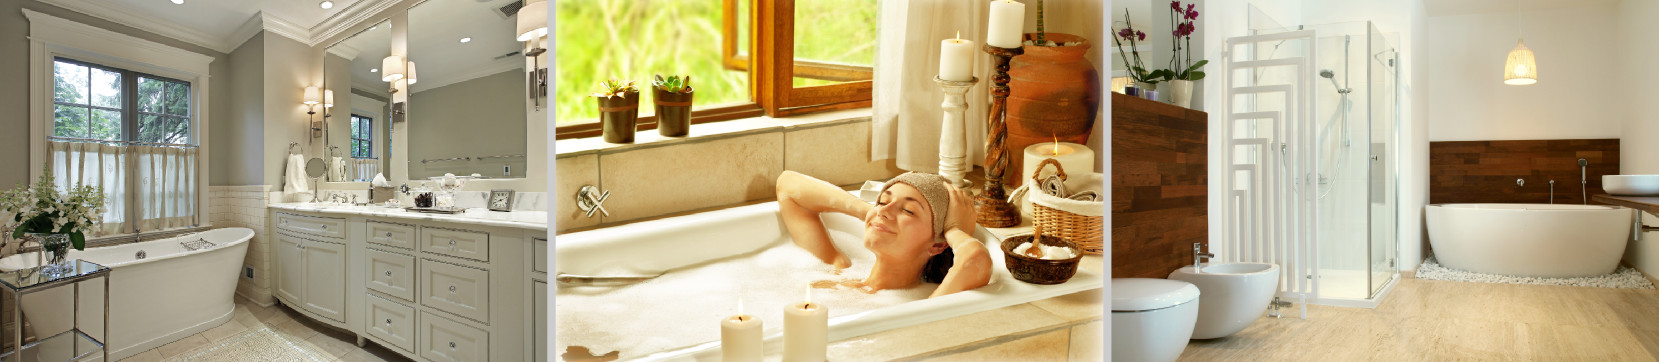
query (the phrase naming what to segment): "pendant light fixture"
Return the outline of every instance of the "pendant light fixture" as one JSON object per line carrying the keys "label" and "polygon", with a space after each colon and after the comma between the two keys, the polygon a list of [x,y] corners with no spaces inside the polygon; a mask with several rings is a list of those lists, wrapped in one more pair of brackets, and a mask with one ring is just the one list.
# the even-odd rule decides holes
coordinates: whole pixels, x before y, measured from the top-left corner
{"label": "pendant light fixture", "polygon": [[1525,45],[1520,36],[1520,2],[1517,0],[1517,31],[1518,37],[1517,46],[1508,53],[1507,59],[1504,70],[1504,83],[1511,85],[1529,85],[1537,82],[1537,67],[1533,52]]}

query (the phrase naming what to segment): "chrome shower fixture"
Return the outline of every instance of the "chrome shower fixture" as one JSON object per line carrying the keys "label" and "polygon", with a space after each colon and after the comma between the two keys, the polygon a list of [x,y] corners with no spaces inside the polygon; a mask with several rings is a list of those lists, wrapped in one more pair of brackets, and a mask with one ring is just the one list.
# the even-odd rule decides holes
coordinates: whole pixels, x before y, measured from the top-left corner
{"label": "chrome shower fixture", "polygon": [[1333,71],[1328,69],[1322,69],[1318,74],[1322,77],[1330,80],[1333,85],[1337,90],[1338,94],[1347,94],[1351,92],[1351,88],[1345,88],[1343,87],[1335,81],[1334,76],[1335,75]]}

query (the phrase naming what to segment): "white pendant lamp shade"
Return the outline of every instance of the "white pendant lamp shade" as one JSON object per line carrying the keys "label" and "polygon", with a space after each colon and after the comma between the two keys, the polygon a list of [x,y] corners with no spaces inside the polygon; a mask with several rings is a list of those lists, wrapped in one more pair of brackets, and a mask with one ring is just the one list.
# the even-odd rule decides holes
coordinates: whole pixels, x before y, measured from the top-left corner
{"label": "white pendant lamp shade", "polygon": [[417,84],[417,79],[416,64],[411,61],[407,63],[407,72],[406,79],[408,80],[408,84]]}
{"label": "white pendant lamp shade", "polygon": [[324,99],[323,103],[326,108],[330,108],[334,106],[334,94],[332,90],[324,90]]}
{"label": "white pendant lamp shade", "polygon": [[540,1],[527,4],[521,8],[517,15],[517,41],[527,41],[547,34],[547,1]]}
{"label": "white pendant lamp shade", "polygon": [[303,103],[306,105],[314,105],[318,104],[320,99],[318,87],[306,87],[304,90],[304,94]]}
{"label": "white pendant lamp shade", "polygon": [[1505,69],[1504,83],[1512,85],[1525,85],[1537,83],[1537,68],[1533,52],[1520,41],[1518,40],[1517,46],[1508,53]]}
{"label": "white pendant lamp shade", "polygon": [[383,60],[383,64],[381,68],[382,80],[386,82],[392,82],[405,78],[405,62],[401,56],[392,55],[387,57]]}

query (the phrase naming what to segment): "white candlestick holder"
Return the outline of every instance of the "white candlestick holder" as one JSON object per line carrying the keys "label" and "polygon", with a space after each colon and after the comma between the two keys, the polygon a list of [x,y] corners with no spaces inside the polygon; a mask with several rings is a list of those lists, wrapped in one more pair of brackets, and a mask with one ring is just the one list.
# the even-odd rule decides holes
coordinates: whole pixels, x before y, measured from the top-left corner
{"label": "white candlestick holder", "polygon": [[941,105],[944,111],[939,142],[939,174],[947,179],[951,184],[961,188],[969,187],[964,176],[971,167],[967,160],[966,127],[965,111],[968,107],[964,94],[979,81],[976,76],[967,81],[949,81],[936,76],[934,80],[940,85],[945,94],[945,99]]}

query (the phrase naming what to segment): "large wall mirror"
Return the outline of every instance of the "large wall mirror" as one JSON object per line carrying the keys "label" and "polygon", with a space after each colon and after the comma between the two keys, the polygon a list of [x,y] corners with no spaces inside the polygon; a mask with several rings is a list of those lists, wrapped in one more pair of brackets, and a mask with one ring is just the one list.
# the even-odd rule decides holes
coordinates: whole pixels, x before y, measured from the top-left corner
{"label": "large wall mirror", "polygon": [[[410,81],[405,94],[396,94],[381,76],[382,60],[391,54],[396,33],[388,22],[382,22],[329,47],[325,61],[325,84],[330,89],[343,89],[334,85],[351,84],[350,97],[336,90],[335,105],[328,120],[328,143],[347,167],[335,181],[365,181],[382,171],[391,182],[417,181],[447,174],[494,179],[527,178],[531,116],[546,116],[530,109],[523,42],[516,41],[514,14],[518,8],[519,0],[471,1],[426,1],[408,9],[406,34]],[[407,101],[401,108],[394,104],[405,97]]]}

